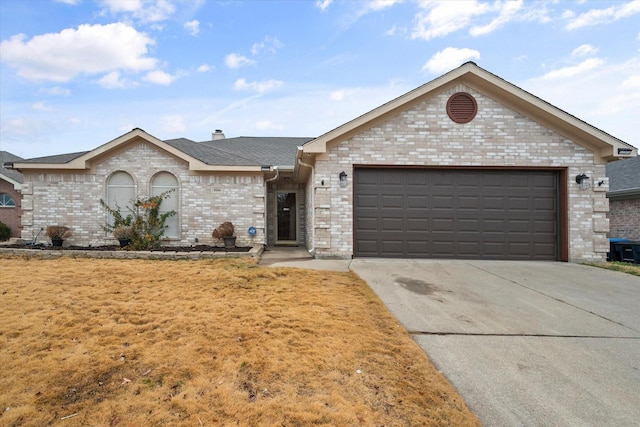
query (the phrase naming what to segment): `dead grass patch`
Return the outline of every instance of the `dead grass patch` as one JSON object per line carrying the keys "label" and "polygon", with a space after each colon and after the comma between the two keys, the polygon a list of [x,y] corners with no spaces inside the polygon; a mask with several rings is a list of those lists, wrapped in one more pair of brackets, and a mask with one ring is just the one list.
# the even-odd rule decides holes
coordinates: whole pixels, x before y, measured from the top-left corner
{"label": "dead grass patch", "polygon": [[454,390],[372,292],[355,274],[261,267],[248,260],[169,261],[96,259],[33,259],[0,256],[0,306],[3,312],[0,327],[0,409],[0,424],[10,426],[84,425],[123,426],[198,426],[202,425],[281,426],[335,425],[344,426],[479,426],[479,422]]}

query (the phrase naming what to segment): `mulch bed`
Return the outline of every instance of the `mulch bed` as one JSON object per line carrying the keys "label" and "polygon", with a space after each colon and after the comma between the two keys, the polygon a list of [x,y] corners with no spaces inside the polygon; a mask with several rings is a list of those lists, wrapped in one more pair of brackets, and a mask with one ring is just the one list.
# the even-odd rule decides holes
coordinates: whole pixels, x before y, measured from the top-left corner
{"label": "mulch bed", "polygon": [[[35,245],[14,244],[12,245],[3,245],[2,248],[41,250],[72,251],[76,250],[89,251],[115,251],[117,250],[126,251],[128,250],[117,245],[91,246],[77,246],[53,247],[55,246],[41,244]],[[164,246],[149,250],[152,252],[249,252],[252,247],[244,247],[226,248],[221,246],[203,245],[196,245],[192,246]]]}

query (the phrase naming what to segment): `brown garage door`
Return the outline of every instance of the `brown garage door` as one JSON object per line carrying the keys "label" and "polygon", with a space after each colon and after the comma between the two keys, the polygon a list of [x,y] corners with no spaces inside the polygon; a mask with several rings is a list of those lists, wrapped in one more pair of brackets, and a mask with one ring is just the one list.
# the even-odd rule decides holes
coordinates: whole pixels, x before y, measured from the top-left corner
{"label": "brown garage door", "polygon": [[360,257],[499,259],[524,260],[559,260],[559,211],[558,172],[545,170],[430,169],[383,169],[355,168],[354,176],[354,255]]}

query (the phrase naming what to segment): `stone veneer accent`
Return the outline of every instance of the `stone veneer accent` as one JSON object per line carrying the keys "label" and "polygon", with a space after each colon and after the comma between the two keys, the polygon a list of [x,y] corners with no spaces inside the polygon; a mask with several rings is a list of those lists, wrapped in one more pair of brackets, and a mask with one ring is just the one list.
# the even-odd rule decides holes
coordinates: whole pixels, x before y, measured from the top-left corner
{"label": "stone veneer accent", "polygon": [[[457,84],[385,121],[380,122],[354,136],[328,147],[327,153],[317,156],[309,194],[315,194],[314,211],[313,247],[318,257],[351,257],[353,253],[353,165],[386,165],[528,167],[552,167],[567,168],[569,259],[575,261],[605,259],[608,248],[607,232],[608,228],[606,191],[609,187],[605,177],[605,165],[594,164],[594,154],[576,143],[462,84]],[[474,96],[478,104],[478,114],[470,123],[455,124],[446,114],[446,102],[455,92],[468,92]],[[591,179],[592,187],[587,190],[580,190],[575,182],[575,175],[585,172]],[[337,175],[344,170],[349,174],[349,185],[341,189]],[[593,183],[605,179],[605,184],[599,187]],[[322,179],[328,185],[320,186]]]}
{"label": "stone veneer accent", "polygon": [[[51,225],[67,225],[73,230],[73,236],[66,243],[81,245],[101,245],[114,243],[113,237],[105,234],[101,227],[106,222],[106,213],[98,201],[106,197],[106,184],[109,176],[118,171],[125,171],[133,177],[139,197],[148,197],[152,177],[159,172],[169,172],[177,178],[179,185],[178,195],[180,207],[178,211],[179,238],[165,240],[164,245],[194,245],[196,237],[201,244],[213,244],[212,230],[223,221],[232,221],[236,229],[237,246],[255,246],[265,244],[265,187],[262,174],[203,173],[198,175],[188,171],[188,164],[141,139],[129,143],[114,154],[93,160],[92,167],[89,171],[32,173],[25,171],[23,178],[23,239],[31,241],[39,229]],[[250,226],[257,228],[257,235],[252,238],[247,231]],[[38,241],[47,241],[42,234]]]}

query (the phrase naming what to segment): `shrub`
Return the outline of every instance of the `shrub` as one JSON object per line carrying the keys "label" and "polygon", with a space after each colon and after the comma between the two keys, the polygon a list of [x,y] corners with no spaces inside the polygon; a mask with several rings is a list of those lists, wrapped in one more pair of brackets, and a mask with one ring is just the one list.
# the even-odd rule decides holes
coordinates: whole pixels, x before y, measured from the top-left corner
{"label": "shrub", "polygon": [[59,239],[63,240],[71,237],[72,233],[70,228],[66,226],[52,225],[47,227],[45,232],[46,236],[53,240]]}
{"label": "shrub", "polygon": [[4,241],[8,240],[11,236],[11,230],[9,226],[1,222],[0,223],[0,241]]}
{"label": "shrub", "polygon": [[115,233],[119,233],[121,228],[126,227],[130,227],[130,236],[131,242],[129,246],[130,250],[146,250],[160,246],[160,240],[168,226],[165,224],[166,219],[176,214],[174,210],[160,214],[160,208],[162,201],[169,197],[173,190],[169,190],[158,195],[147,198],[138,199],[132,202],[132,205],[127,207],[130,213],[125,216],[121,213],[118,206],[114,209],[110,207],[101,198],[100,203],[113,216],[113,223],[102,227],[107,232],[113,233],[116,238]]}
{"label": "shrub", "polygon": [[234,227],[232,223],[230,222],[224,222],[215,229],[212,233],[212,237],[218,240],[220,240],[225,237],[232,237],[234,234]]}
{"label": "shrub", "polygon": [[113,235],[116,239],[120,240],[131,239],[134,234],[133,232],[133,228],[131,226],[119,225],[113,231]]}

